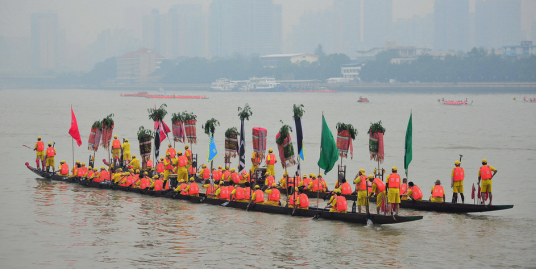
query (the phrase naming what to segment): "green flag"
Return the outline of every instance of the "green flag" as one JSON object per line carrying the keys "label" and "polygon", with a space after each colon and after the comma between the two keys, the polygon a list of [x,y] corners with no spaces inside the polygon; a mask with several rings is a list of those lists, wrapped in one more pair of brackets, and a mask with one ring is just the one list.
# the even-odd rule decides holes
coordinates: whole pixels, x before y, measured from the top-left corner
{"label": "green flag", "polygon": [[336,142],[334,138],[332,133],[329,128],[323,115],[323,123],[321,141],[321,148],[320,157],[318,163],[319,167],[325,170],[325,174],[332,170],[339,157]]}
{"label": "green flag", "polygon": [[410,114],[410,117],[407,128],[405,140],[405,149],[404,162],[404,166],[406,175],[407,177],[407,172],[409,165],[412,160],[412,114]]}

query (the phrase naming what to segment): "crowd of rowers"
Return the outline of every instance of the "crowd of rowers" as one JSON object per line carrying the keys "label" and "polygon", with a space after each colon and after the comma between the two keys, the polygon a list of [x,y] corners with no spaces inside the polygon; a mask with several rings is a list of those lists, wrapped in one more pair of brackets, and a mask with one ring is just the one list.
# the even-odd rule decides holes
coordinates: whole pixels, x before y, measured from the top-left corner
{"label": "crowd of rowers", "polygon": [[[327,184],[321,174],[304,174],[301,178],[297,171],[293,178],[286,171],[280,180],[276,183],[274,166],[277,162],[277,157],[270,148],[264,162],[267,164],[263,188],[256,184],[253,189],[249,188],[255,181],[252,177],[261,163],[261,159],[258,153],[254,152],[251,159],[252,166],[249,172],[246,168],[239,173],[233,168],[219,166],[211,169],[204,164],[197,175],[206,183],[212,178],[216,184],[204,184],[206,197],[212,198],[242,202],[280,206],[281,195],[280,188],[287,191],[287,206],[303,209],[309,209],[309,197],[303,192],[329,192]],[[193,176],[196,172],[192,165],[192,153],[185,144],[185,154],[178,152],[169,144],[166,153],[166,158],[162,157],[154,167],[150,158],[146,162],[146,169],[141,168],[139,159],[134,155],[130,156],[130,145],[126,156],[125,144],[129,142],[126,138],[123,144],[112,148],[113,156],[118,156],[117,149],[123,149],[124,159],[126,167],[125,171],[121,168],[114,169],[114,164],[98,169],[77,161],[75,165],[70,171],[67,163],[63,159],[58,168],[59,176],[79,177],[95,182],[107,182],[126,187],[146,189],[157,191],[172,190],[183,195],[199,196],[199,188]],[[400,177],[395,166],[384,182],[377,176],[381,175],[374,169],[374,174],[366,175],[364,169],[360,169],[353,182],[356,186],[354,191],[344,177],[337,181],[327,206],[331,212],[347,213],[347,203],[345,195],[357,194],[358,213],[361,213],[362,206],[367,206],[370,196],[376,196],[377,214],[383,206],[384,213],[398,213],[400,201],[406,199],[422,201],[423,195],[420,187]],[[491,180],[498,170],[487,164],[487,160],[483,158],[478,177],[482,182],[481,193],[489,193],[491,205]],[[460,166],[460,162],[456,161],[451,176],[451,186],[453,190],[453,201],[457,201],[457,193],[461,194],[462,202],[464,202],[463,191],[464,170]],[[441,203],[445,201],[445,192],[438,179],[431,190],[430,202]],[[55,150],[49,142],[47,151],[41,150],[41,157],[45,153],[47,168],[54,165]],[[39,136],[36,147],[38,160],[40,153],[37,149],[44,149],[44,145]],[[172,173],[177,175],[177,181],[169,180]],[[113,145],[119,140],[115,135]]]}

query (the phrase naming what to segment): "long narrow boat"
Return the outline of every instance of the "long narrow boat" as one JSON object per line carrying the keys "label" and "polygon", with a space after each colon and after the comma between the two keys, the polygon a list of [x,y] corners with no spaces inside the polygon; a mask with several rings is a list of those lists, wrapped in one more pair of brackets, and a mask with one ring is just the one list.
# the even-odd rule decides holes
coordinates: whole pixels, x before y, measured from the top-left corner
{"label": "long narrow boat", "polygon": [[[193,203],[204,203],[214,205],[220,205],[229,201],[225,200],[208,198],[202,193],[199,197],[193,196],[181,195],[172,191],[159,191],[145,190],[95,182],[92,182],[75,177],[65,177],[47,173],[32,167],[26,164],[28,169],[41,177],[52,180],[74,183],[89,187],[105,189],[120,190],[158,197],[162,197],[174,199],[187,200]],[[367,214],[347,213],[336,213],[325,210],[320,210],[310,209],[306,210],[302,209],[297,209],[293,216],[312,217],[320,213],[320,218],[331,220],[336,220],[354,223],[367,224],[369,220],[374,224],[392,224],[420,220],[424,216],[396,216],[396,217],[371,214],[367,217]],[[248,210],[267,213],[288,215],[292,215],[293,208],[263,205],[252,205]],[[240,209],[246,209],[248,203],[231,201],[225,206]]]}
{"label": "long narrow boat", "polygon": [[[428,201],[416,202],[405,200],[401,200],[400,208],[412,209],[424,211],[431,211],[453,213],[467,213],[484,212],[502,210],[513,208],[514,205],[494,205],[490,206],[484,205],[462,204],[455,204],[446,202],[444,203],[432,203]],[[330,194],[330,192],[323,192],[303,191],[310,198],[317,198],[322,199]],[[349,201],[357,201],[357,195],[344,195],[345,199]],[[286,195],[286,189],[279,186],[278,189],[282,195]],[[371,197],[369,202],[376,202],[376,197]],[[204,181],[202,179],[196,178],[196,182],[202,183]],[[259,183],[259,185],[262,186],[264,182]],[[224,183],[227,185],[234,185],[232,184]],[[243,184],[238,184],[241,185],[243,188]]]}
{"label": "long narrow boat", "polygon": [[[484,212],[501,210],[510,209],[514,207],[514,205],[485,205],[463,204],[458,203],[454,204],[449,202],[439,203],[434,203],[427,201],[421,201],[401,200],[400,207],[401,208],[413,209],[423,211],[431,211],[451,213],[467,213]],[[376,202],[376,197],[370,199],[371,202]]]}

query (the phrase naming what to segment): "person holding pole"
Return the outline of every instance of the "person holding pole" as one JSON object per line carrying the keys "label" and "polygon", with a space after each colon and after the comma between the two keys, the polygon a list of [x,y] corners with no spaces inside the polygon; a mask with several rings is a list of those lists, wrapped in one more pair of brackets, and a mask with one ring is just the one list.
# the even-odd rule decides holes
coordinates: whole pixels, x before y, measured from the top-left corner
{"label": "person holding pole", "polygon": [[36,160],[37,168],[39,171],[40,167],[40,162],[42,165],[42,171],[45,171],[45,146],[43,141],[41,141],[41,137],[39,136],[37,139],[37,141],[34,148],[34,151],[36,151]]}
{"label": "person holding pole", "polygon": [[[377,214],[380,214],[380,210],[385,203],[385,192],[386,186],[383,181],[379,178],[375,178],[374,175],[370,175],[369,174],[368,179],[372,184],[372,191],[369,195],[370,198],[374,192],[376,195],[376,200]],[[387,214],[385,210],[384,215]]]}
{"label": "person holding pole", "polygon": [[389,207],[389,211],[392,215],[394,208],[395,210],[395,215],[398,215],[400,201],[400,195],[399,191],[401,183],[401,179],[397,172],[397,167],[392,167],[392,172],[391,174],[387,176],[388,188],[388,202],[391,206]]}
{"label": "person holding pole", "polygon": [[56,151],[54,147],[52,147],[52,143],[50,141],[48,144],[48,147],[46,151],[46,172],[48,172],[50,167],[52,167],[53,171],[54,174],[55,172],[55,167],[54,158],[56,154]]}
{"label": "person holding pole", "polygon": [[464,192],[463,183],[465,174],[464,173],[464,169],[460,167],[460,161],[456,160],[454,164],[455,164],[455,168],[453,168],[451,175],[451,187],[453,190],[453,194],[452,201],[453,203],[457,203],[458,196],[458,192],[460,194],[462,202],[463,205],[464,203]]}

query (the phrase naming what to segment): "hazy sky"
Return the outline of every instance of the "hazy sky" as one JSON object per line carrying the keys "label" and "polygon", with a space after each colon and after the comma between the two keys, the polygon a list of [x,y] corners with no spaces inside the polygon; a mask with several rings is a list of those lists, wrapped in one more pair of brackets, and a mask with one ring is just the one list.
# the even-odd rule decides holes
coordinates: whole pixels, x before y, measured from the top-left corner
{"label": "hazy sky", "polygon": [[[58,13],[60,28],[66,29],[67,43],[85,46],[96,41],[97,35],[103,30],[110,28],[130,28],[137,29],[141,35],[141,16],[149,13],[151,8],[159,8],[161,13],[167,13],[171,6],[182,3],[193,3],[202,4],[206,12],[212,0],[171,0],[159,1],[137,0],[11,0],[2,0],[0,12],[0,35],[9,36],[30,36],[31,22],[31,13],[52,11]],[[283,39],[291,30],[293,25],[297,24],[301,15],[307,10],[316,11],[325,9],[332,5],[333,0],[274,0],[274,2],[283,6]],[[421,16],[433,12],[433,0],[393,0],[393,19],[411,17],[415,14]],[[526,32],[530,31],[531,23],[536,20],[536,0],[522,0],[522,29]]]}

